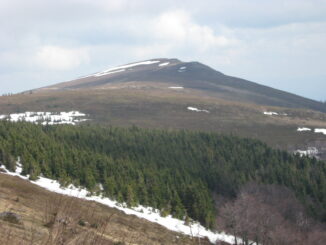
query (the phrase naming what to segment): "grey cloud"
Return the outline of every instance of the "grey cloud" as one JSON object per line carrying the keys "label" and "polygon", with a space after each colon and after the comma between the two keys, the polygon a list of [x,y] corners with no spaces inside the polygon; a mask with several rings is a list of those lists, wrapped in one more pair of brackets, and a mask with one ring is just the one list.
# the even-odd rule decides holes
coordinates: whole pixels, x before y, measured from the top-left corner
{"label": "grey cloud", "polygon": [[[11,91],[19,91],[34,87],[43,86],[56,82],[67,80],[111,66],[148,58],[167,56],[188,60],[198,60],[231,75],[235,75],[281,88],[291,90],[295,85],[293,81],[307,79],[311,77],[315,79],[316,94],[312,93],[314,81],[309,81],[309,92],[303,81],[295,92],[318,99],[326,99],[320,91],[326,91],[326,83],[322,83],[326,78],[324,70],[326,51],[326,0],[277,0],[273,1],[261,0],[209,0],[201,1],[195,0],[181,1],[117,0],[113,1],[101,0],[59,0],[55,1],[37,0],[22,1],[16,0],[2,0],[0,11],[0,85],[11,81],[10,85],[0,86],[0,93]],[[84,50],[81,57],[87,57],[88,62],[73,62],[69,70],[54,71],[47,67],[41,66],[34,60],[40,50],[45,47],[54,47],[54,50],[65,50],[67,54],[73,54],[74,50]],[[177,39],[178,33],[165,30],[165,34],[155,23],[162,14],[183,11],[190,17],[180,25],[185,34]],[[206,47],[200,43],[206,43]]]}

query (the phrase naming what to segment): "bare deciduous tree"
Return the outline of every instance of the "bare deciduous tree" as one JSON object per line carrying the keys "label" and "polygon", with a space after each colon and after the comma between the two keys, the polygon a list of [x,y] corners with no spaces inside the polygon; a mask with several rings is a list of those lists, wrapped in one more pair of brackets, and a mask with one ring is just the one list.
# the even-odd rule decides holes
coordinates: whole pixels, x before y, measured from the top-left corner
{"label": "bare deciduous tree", "polygon": [[245,244],[280,245],[321,244],[322,240],[325,242],[326,231],[322,229],[316,231],[317,227],[305,213],[304,208],[296,198],[292,191],[284,187],[273,185],[260,185],[252,183],[243,187],[240,191],[236,199],[225,204],[220,210],[218,223],[222,224],[222,228],[233,234],[236,240],[236,244]]}

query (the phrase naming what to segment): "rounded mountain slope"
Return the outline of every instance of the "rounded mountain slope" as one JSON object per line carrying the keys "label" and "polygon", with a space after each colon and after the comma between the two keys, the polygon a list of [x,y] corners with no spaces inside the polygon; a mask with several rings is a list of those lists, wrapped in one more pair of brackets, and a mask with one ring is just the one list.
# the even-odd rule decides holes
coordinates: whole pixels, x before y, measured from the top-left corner
{"label": "rounded mountain slope", "polygon": [[111,68],[86,76],[74,80],[35,90],[36,92],[47,91],[93,89],[104,89],[111,84],[132,82],[165,83],[169,86],[176,84],[185,88],[195,89],[216,97],[228,100],[255,104],[259,105],[276,106],[296,108],[305,108],[319,111],[326,112],[326,106],[322,103],[309,99],[242,79],[226,75],[213,69],[210,67],[198,62],[183,62],[177,59],[173,59],[159,58],[122,65],[117,67]]}

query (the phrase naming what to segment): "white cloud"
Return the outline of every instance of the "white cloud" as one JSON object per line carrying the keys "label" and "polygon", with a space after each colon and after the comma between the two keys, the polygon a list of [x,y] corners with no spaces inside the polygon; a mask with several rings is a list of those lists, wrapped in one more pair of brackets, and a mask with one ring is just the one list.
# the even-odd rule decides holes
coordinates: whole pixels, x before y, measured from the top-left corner
{"label": "white cloud", "polygon": [[127,0],[113,0],[107,1],[109,0],[105,0],[87,1],[87,0],[85,1],[89,3],[87,4],[92,4],[101,8],[108,12],[119,12],[124,10],[128,5],[132,5],[132,2],[128,2]]}
{"label": "white cloud", "polygon": [[177,45],[188,45],[192,47],[201,51],[205,51],[211,48],[220,47],[226,47],[234,44],[238,41],[233,38],[229,37],[222,34],[216,34],[212,28],[208,26],[198,24],[194,22],[189,13],[183,10],[176,10],[163,13],[154,21],[153,31],[156,37],[163,40],[174,43]]}
{"label": "white cloud", "polygon": [[66,70],[75,68],[85,63],[89,63],[89,55],[86,48],[65,48],[57,46],[42,46],[36,54],[36,61],[39,65],[49,69],[56,70]]}

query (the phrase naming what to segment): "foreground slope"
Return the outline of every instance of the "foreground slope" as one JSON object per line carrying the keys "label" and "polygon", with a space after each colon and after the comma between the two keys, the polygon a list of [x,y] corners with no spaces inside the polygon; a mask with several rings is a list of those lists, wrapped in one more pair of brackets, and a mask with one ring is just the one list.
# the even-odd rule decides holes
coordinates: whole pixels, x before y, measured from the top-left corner
{"label": "foreground slope", "polygon": [[[120,211],[94,202],[87,201],[50,192],[46,190],[19,178],[10,176],[0,173],[0,213],[5,212],[11,212],[18,215],[19,223],[14,220],[4,220],[0,218],[0,243],[16,245],[35,244],[100,244],[104,245],[133,244],[198,244],[198,238],[194,239],[168,230],[161,226],[133,216],[127,215]],[[200,244],[211,244],[206,240],[201,239]]]}

